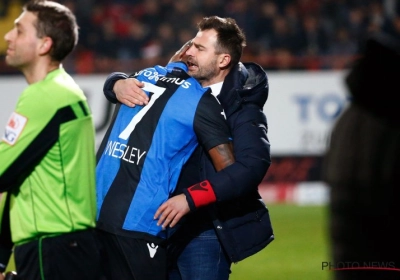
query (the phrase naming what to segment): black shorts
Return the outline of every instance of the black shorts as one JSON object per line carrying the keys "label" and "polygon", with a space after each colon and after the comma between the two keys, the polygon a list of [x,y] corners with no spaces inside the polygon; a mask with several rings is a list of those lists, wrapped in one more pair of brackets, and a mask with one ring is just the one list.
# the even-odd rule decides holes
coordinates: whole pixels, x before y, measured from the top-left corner
{"label": "black shorts", "polygon": [[98,280],[105,279],[102,274],[99,242],[95,230],[85,230],[49,237],[45,237],[15,247],[14,255],[16,268],[18,275],[18,279],[41,280],[90,280]]}
{"label": "black shorts", "polygon": [[167,279],[167,274],[166,251],[165,245],[160,242],[159,244],[149,241],[143,239],[121,236],[99,230],[99,236],[106,253],[105,265],[107,266],[107,280],[122,280],[126,279],[133,280],[163,280]]}

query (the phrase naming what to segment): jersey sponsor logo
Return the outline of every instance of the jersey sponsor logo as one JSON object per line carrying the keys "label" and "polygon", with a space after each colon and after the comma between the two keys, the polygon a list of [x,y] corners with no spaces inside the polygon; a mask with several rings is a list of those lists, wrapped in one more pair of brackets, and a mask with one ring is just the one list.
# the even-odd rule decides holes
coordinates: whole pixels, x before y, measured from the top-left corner
{"label": "jersey sponsor logo", "polygon": [[146,153],[146,151],[142,152],[140,149],[133,147],[127,145],[116,141],[109,141],[105,149],[104,154],[109,154],[107,155],[116,158],[121,159],[127,162],[132,163],[139,165],[142,158]]}
{"label": "jersey sponsor logo", "polygon": [[150,243],[152,244],[147,243],[147,246],[149,250],[150,256],[150,258],[153,258],[155,255],[157,251],[158,247],[158,244],[157,247],[154,243]]}
{"label": "jersey sponsor logo", "polygon": [[28,119],[24,116],[21,115],[15,112],[13,112],[10,117],[6,126],[4,134],[2,140],[7,143],[11,145],[14,145],[19,137],[21,135],[26,124]]}
{"label": "jersey sponsor logo", "polygon": [[164,75],[160,75],[155,69],[146,69],[135,73],[134,76],[135,77],[142,75],[147,78],[147,79],[152,80],[158,81],[159,78],[163,76]]}
{"label": "jersey sponsor logo", "polygon": [[183,88],[188,89],[191,85],[192,84],[184,79],[169,77],[165,77],[164,75],[160,75],[157,71],[150,69],[146,69],[135,73],[134,76],[135,77],[142,75],[146,77],[147,79],[156,81],[156,83],[159,79],[164,82],[170,83],[174,83],[177,85],[181,85],[182,87]]}
{"label": "jersey sponsor logo", "polygon": [[186,81],[186,80],[178,78],[173,78],[163,77],[159,80],[170,83],[175,83],[177,85],[181,85],[182,87],[183,88],[188,89],[191,85],[191,83]]}

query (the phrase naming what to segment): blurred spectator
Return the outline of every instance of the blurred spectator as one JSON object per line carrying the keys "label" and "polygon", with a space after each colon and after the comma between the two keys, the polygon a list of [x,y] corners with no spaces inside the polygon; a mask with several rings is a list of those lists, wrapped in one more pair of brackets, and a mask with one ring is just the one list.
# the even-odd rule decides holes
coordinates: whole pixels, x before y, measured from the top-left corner
{"label": "blurred spectator", "polygon": [[175,32],[184,27],[191,27],[191,22],[192,24],[191,18],[194,13],[194,8],[191,1],[183,0],[174,0],[172,3],[172,9],[165,17],[165,22],[170,23],[175,31]]}
{"label": "blurred spectator", "polygon": [[350,7],[346,4],[347,0],[325,0],[322,6],[321,7],[319,15],[322,19],[324,19],[326,27],[329,31],[331,34],[335,28],[339,26],[343,26],[343,22],[348,20],[349,16],[349,11]]}
{"label": "blurred spectator", "polygon": [[198,1],[197,6],[198,10],[199,10],[206,16],[211,16],[215,15],[221,17],[225,17],[225,10],[224,1],[222,0],[204,0],[202,1]]}
{"label": "blurred spectator", "polygon": [[283,48],[274,48],[272,53],[273,53],[272,59],[271,59],[270,63],[271,63],[268,69],[273,70],[300,70],[300,68],[298,68],[298,63],[296,60],[296,58],[291,51],[287,49],[282,47]]}
{"label": "blurred spectator", "polygon": [[370,24],[372,24],[378,27],[379,29],[383,29],[385,25],[386,25],[388,21],[388,17],[383,13],[383,7],[381,1],[375,0],[370,3],[367,10],[368,12],[368,16]]}
{"label": "blurred spectator", "polygon": [[355,279],[372,280],[381,279],[390,280],[399,278],[400,262],[399,250],[400,246],[400,229],[397,224],[400,218],[400,205],[398,201],[400,194],[399,176],[400,166],[400,118],[398,113],[399,95],[393,94],[397,87],[400,74],[400,42],[382,34],[376,34],[368,40],[361,57],[354,65],[345,80],[350,91],[351,103],[338,119],[332,131],[331,140],[325,159],[323,179],[328,183],[331,189],[330,202],[330,233],[332,248],[333,268],[343,268],[335,272],[335,280],[351,280]]}
{"label": "blurred spectator", "polygon": [[[268,0],[261,4],[260,4],[257,15],[257,24],[254,28],[256,37],[254,41],[257,42],[256,47],[262,50],[265,49],[270,49],[270,43],[271,37],[270,37],[273,32],[273,28],[274,20],[279,14],[278,6],[274,1]],[[246,46],[251,48],[253,46]]]}
{"label": "blurred spectator", "polygon": [[156,33],[158,28],[163,22],[163,15],[161,10],[161,6],[158,4],[158,0],[145,0],[142,5],[142,9],[143,13],[140,19],[142,23],[146,25],[150,32]]}
{"label": "blurred spectator", "polygon": [[329,43],[329,37],[326,31],[320,23],[318,17],[313,15],[308,15],[302,18],[302,25],[303,29],[301,33],[300,40],[301,48],[300,55],[325,55],[328,49]]}
{"label": "blurred spectator", "polygon": [[383,4],[384,12],[389,18],[393,18],[397,16],[400,16],[400,2],[397,0],[383,0]]}
{"label": "blurred spectator", "polygon": [[348,30],[343,27],[339,27],[335,32],[335,37],[333,41],[330,45],[327,54],[332,58],[326,63],[330,63],[329,65],[325,65],[325,68],[332,69],[341,69],[348,68],[351,61],[349,58],[356,56],[358,51],[358,46],[356,42],[350,38]]}
{"label": "blurred spectator", "polygon": [[276,16],[273,21],[273,28],[272,32],[269,37],[269,48],[273,50],[278,49],[286,49],[293,53],[297,53],[300,47],[299,42],[298,34],[294,33],[290,28],[285,18],[281,16]]}
{"label": "blurred spectator", "polygon": [[[80,45],[76,50],[76,55],[72,56],[68,65],[70,71],[94,71],[99,73],[109,65],[123,61],[123,67],[133,67],[131,59],[137,65],[151,58],[153,64],[163,64],[168,58],[173,50],[179,49],[183,40],[188,38],[187,34],[190,29],[196,30],[196,24],[202,17],[214,15],[234,18],[242,27],[247,37],[248,45],[242,58],[257,61],[264,67],[271,67],[260,63],[285,61],[283,68],[288,70],[297,69],[346,69],[355,56],[338,53],[349,52],[357,44],[357,54],[363,41],[373,33],[385,32],[400,37],[400,0],[394,0],[272,0],[257,1],[253,0],[204,0],[200,1],[188,0],[83,0],[56,0],[68,6],[75,12],[80,29]],[[1,0],[0,11],[6,11],[6,7],[14,3],[9,0]],[[293,65],[286,65],[287,61],[292,61]],[[344,35],[343,29],[347,30],[348,36]],[[2,67],[0,72],[5,73],[6,69]],[[294,58],[281,60],[289,56]],[[122,69],[131,72],[131,68]],[[272,57],[277,53],[279,57]],[[112,71],[108,68],[105,72]],[[163,44],[158,43],[161,39]]]}
{"label": "blurred spectator", "polygon": [[165,57],[172,57],[178,48],[179,49],[175,36],[176,34],[174,29],[172,25],[166,22],[163,22],[158,28],[156,35],[155,33],[155,38],[152,39],[156,40],[159,43],[161,50],[160,56]]}
{"label": "blurred spectator", "polygon": [[121,37],[119,41],[118,59],[121,60],[139,59],[142,55],[142,48],[145,46],[149,39],[150,33],[146,25],[135,19],[132,17],[128,19],[128,30],[126,35]]}
{"label": "blurred spectator", "polygon": [[97,39],[96,45],[94,50],[97,55],[114,59],[118,59],[118,55],[119,45],[118,36],[116,32],[114,23],[112,19],[109,18],[102,21],[100,28],[101,27],[100,33]]}
{"label": "blurred spectator", "polygon": [[330,46],[328,51],[329,55],[356,55],[358,50],[356,42],[352,40],[347,29],[343,27],[341,27],[335,30],[335,38]]}
{"label": "blurred spectator", "polygon": [[252,8],[256,8],[259,6],[255,0],[234,0],[232,1],[228,1],[226,6],[225,13],[226,17],[230,17],[235,19],[237,23],[243,30],[245,34],[248,41],[255,41],[256,36],[255,31],[255,26],[257,26],[256,17],[254,16],[255,12]]}
{"label": "blurred spectator", "polygon": [[387,33],[396,38],[400,40],[400,15],[396,15],[391,21],[391,23],[387,28]]}
{"label": "blurred spectator", "polygon": [[294,2],[296,3],[297,9],[300,15],[300,16],[304,17],[308,15],[315,15],[319,14],[322,1],[318,0],[295,0]]}
{"label": "blurred spectator", "polygon": [[[344,23],[345,24],[339,25],[349,30],[349,34],[351,38],[355,39],[358,46],[365,41],[366,35],[367,35],[368,19],[365,12],[365,9],[361,7],[357,6],[349,9],[349,13],[347,18],[345,18]],[[340,18],[337,19],[340,20]]]}
{"label": "blurred spectator", "polygon": [[285,7],[283,11],[283,14],[287,22],[289,27],[292,31],[296,33],[300,33],[301,31],[301,23],[299,15],[296,7],[294,3],[288,3]]}

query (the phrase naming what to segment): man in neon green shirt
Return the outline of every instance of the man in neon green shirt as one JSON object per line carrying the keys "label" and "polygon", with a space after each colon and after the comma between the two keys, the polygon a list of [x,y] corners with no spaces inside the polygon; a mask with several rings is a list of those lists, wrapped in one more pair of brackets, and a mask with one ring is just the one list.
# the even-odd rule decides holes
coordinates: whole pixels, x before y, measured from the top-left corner
{"label": "man in neon green shirt", "polygon": [[[77,43],[78,29],[75,17],[68,8],[55,2],[38,0],[27,3],[22,13],[15,21],[14,28],[4,36],[8,44],[6,63],[20,70],[24,75],[29,85],[20,96],[15,109],[9,119],[0,143],[0,190],[4,204],[4,213],[2,221],[0,241],[0,264],[7,261],[13,245],[17,274],[22,279],[100,279],[100,257],[96,239],[92,229],[95,225],[96,208],[95,195],[95,134],[92,116],[83,92],[70,76],[63,68],[61,62],[73,49]],[[10,227],[12,240],[7,240],[8,223]]]}

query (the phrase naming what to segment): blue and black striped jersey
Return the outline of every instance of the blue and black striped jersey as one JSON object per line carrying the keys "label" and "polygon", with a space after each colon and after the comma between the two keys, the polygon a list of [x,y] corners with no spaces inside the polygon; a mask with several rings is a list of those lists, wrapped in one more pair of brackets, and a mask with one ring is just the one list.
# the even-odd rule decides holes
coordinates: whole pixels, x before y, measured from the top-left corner
{"label": "blue and black striped jersey", "polygon": [[175,189],[182,167],[188,159],[198,144],[208,150],[218,145],[231,141],[229,129],[226,123],[223,110],[216,98],[212,95],[209,88],[202,88],[200,84],[186,73],[187,68],[185,64],[180,62],[169,63],[166,67],[157,66],[145,69],[135,74],[135,78],[145,83],[144,89],[150,98],[149,105],[132,108],[122,104],[117,104],[116,111],[110,126],[102,142],[97,155],[98,162],[96,170],[97,188],[97,226],[101,229],[119,235],[147,238],[165,238],[165,233],[153,217],[159,206],[168,199]]}

